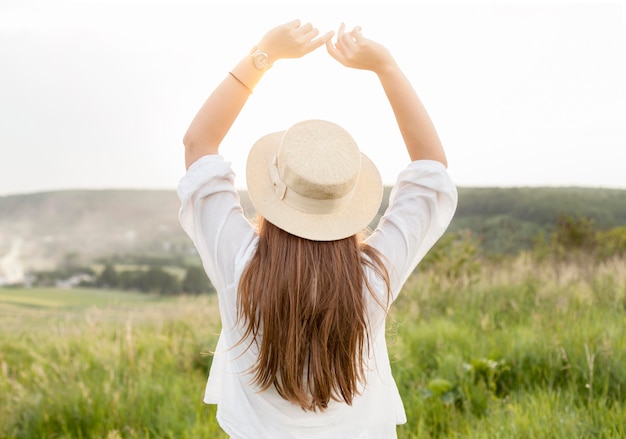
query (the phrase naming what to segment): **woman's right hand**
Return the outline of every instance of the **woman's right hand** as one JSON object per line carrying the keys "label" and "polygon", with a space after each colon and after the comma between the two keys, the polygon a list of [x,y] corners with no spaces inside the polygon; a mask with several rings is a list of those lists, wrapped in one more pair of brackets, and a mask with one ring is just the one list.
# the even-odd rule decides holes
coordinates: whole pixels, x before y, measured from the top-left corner
{"label": "woman's right hand", "polygon": [[301,21],[297,19],[278,26],[267,32],[259,42],[256,47],[268,54],[272,62],[279,59],[292,58],[299,58],[315,50],[331,39],[334,34],[333,30],[319,37],[319,30],[310,23],[301,25]]}
{"label": "woman's right hand", "polygon": [[345,32],[345,26],[342,22],[337,35],[337,40],[334,46],[330,40],[325,44],[330,55],[343,65],[348,67],[373,71],[378,77],[394,113],[399,128],[411,160],[433,160],[438,161],[447,166],[446,156],[435,128],[426,110],[409,80],[397,64],[389,51],[385,47],[378,43],[362,36],[360,27],[356,27],[348,33]]}
{"label": "woman's right hand", "polygon": [[345,32],[345,25],[343,22],[338,29],[336,44],[333,44],[330,38],[326,43],[327,51],[332,57],[345,66],[352,68],[372,71],[378,74],[382,73],[386,69],[394,66],[395,62],[392,56],[386,47],[372,40],[365,38],[361,33],[361,28],[357,26],[351,32]]}

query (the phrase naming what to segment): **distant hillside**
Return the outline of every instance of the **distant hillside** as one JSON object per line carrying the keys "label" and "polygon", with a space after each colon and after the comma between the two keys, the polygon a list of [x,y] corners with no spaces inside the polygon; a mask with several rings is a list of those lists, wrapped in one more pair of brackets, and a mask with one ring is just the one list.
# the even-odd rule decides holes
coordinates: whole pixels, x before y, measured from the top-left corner
{"label": "distant hillside", "polygon": [[[178,222],[179,201],[174,191],[116,190],[89,191],[75,190],[0,197],[0,268],[26,269],[53,266],[69,253],[75,253],[82,258],[93,258],[100,255],[121,254],[134,254],[193,253],[189,241],[183,233]],[[459,188],[459,208],[450,230],[469,229],[482,239],[483,244],[489,251],[508,252],[527,246],[538,232],[551,227],[558,214],[565,213],[593,218],[600,229],[626,224],[626,190],[582,188]],[[246,193],[242,193],[242,202],[247,213],[253,213]],[[387,187],[379,215],[385,210],[389,191]]]}
{"label": "distant hillside", "polygon": [[24,265],[39,267],[52,265],[69,253],[78,253],[81,257],[89,258],[109,253],[163,251],[174,245],[186,245],[177,221],[179,203],[175,191],[112,190],[92,191],[75,190],[0,197],[0,254],[6,253],[10,247],[19,246]]}
{"label": "distant hillside", "polygon": [[485,250],[492,253],[513,253],[522,248],[528,248],[537,235],[542,231],[548,232],[554,227],[556,218],[562,214],[593,219],[596,228],[603,229],[626,225],[626,190],[618,189],[572,187],[549,187],[531,188],[459,188],[459,203],[455,217],[449,231],[468,229],[480,239]]}
{"label": "distant hillside", "polygon": [[483,218],[504,215],[523,221],[528,221],[543,226],[551,225],[557,215],[562,214],[581,215],[593,218],[599,228],[613,227],[626,224],[626,190],[618,189],[567,187],[543,187],[541,188],[459,188],[459,204],[457,212],[457,219],[464,220],[474,217]]}

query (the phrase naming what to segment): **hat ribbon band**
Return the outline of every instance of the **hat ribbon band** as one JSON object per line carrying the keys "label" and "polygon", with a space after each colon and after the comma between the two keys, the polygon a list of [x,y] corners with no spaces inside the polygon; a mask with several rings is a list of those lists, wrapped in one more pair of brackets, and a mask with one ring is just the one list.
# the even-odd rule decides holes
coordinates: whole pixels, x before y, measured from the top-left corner
{"label": "hat ribbon band", "polygon": [[279,198],[292,207],[305,213],[314,214],[327,214],[332,213],[348,205],[353,195],[354,189],[342,197],[330,199],[315,199],[304,196],[288,188],[287,184],[281,179],[276,158],[273,161],[270,165],[270,176],[273,183],[274,190]]}

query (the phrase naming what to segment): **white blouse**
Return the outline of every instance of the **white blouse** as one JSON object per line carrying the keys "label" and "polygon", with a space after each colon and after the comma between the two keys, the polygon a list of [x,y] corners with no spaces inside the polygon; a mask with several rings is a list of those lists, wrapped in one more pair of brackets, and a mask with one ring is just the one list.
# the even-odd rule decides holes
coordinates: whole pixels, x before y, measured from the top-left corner
{"label": "white blouse", "polygon": [[[258,239],[255,229],[245,216],[234,183],[234,172],[221,155],[210,155],[199,158],[180,181],[178,192],[181,202],[180,221],[183,228],[193,241],[207,274],[217,291],[222,327],[206,387],[204,402],[218,405],[217,420],[224,430],[235,439],[277,439],[306,438],[325,439],[352,438],[373,439],[396,438],[396,424],[406,423],[405,411],[396,385],[392,376],[385,337],[385,313],[369,293],[368,315],[372,340],[367,365],[367,382],[360,395],[354,397],[352,406],[331,400],[324,412],[307,412],[280,397],[273,387],[261,393],[250,384],[251,375],[245,373],[254,363],[258,351],[253,343],[247,351],[247,343],[237,344],[242,336],[242,328],[236,320],[237,287],[243,270],[255,251]],[[411,163],[401,172],[391,193],[389,205],[377,227],[367,239],[367,243],[378,250],[384,257],[391,281],[392,299],[396,298],[403,284],[419,262],[444,232],[453,216],[457,205],[457,191],[444,166],[437,161],[419,160]],[[384,303],[387,299],[384,283],[369,269],[365,269],[369,281]]]}

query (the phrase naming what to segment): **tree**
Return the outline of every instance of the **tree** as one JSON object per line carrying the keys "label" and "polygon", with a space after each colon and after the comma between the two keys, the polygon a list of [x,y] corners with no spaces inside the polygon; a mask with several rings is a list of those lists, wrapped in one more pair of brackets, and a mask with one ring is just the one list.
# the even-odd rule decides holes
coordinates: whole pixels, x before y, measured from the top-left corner
{"label": "tree", "polygon": [[610,257],[617,256],[621,257],[626,256],[626,226],[622,226],[598,232],[597,237],[597,246],[598,256],[605,259]]}
{"label": "tree", "polygon": [[186,293],[195,294],[215,292],[215,291],[204,271],[203,267],[197,266],[191,266],[187,268],[185,277],[182,283],[182,291]]}
{"label": "tree", "polygon": [[120,279],[118,274],[113,264],[106,264],[104,270],[100,274],[97,279],[96,284],[98,287],[109,288],[114,288],[120,285]]}
{"label": "tree", "polygon": [[176,277],[160,268],[156,267],[152,267],[140,275],[137,280],[138,282],[138,287],[141,291],[148,292],[157,292],[166,295],[177,294],[180,290],[180,283]]}
{"label": "tree", "polygon": [[567,251],[589,251],[593,250],[596,244],[596,231],[593,219],[580,216],[576,217],[566,214],[562,214],[557,217],[556,225],[556,229],[554,233],[554,239],[557,244]]}

